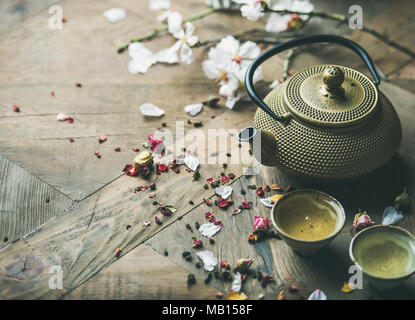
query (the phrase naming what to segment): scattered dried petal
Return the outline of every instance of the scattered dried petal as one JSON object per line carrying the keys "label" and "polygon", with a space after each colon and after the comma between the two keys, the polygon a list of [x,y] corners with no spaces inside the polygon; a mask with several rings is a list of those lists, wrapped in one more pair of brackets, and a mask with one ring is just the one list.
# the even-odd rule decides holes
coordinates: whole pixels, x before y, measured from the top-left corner
{"label": "scattered dried petal", "polygon": [[383,214],[382,225],[384,225],[384,226],[397,224],[399,222],[404,219],[404,215],[400,212],[395,209],[397,208],[391,207],[386,207]]}
{"label": "scattered dried petal", "polygon": [[218,262],[216,257],[215,257],[211,251],[206,250],[204,251],[199,251],[196,253],[197,255],[202,261],[204,265],[204,269],[207,271],[213,271]]}
{"label": "scattered dried petal", "polygon": [[327,300],[327,296],[324,293],[324,292],[319,289],[315,290],[309,297],[308,300]]}
{"label": "scattered dried petal", "polygon": [[215,234],[221,230],[222,226],[221,224],[217,225],[216,225],[212,223],[206,223],[202,225],[201,225],[199,229],[199,232],[204,236],[209,238],[214,236]]}
{"label": "scattered dried petal", "polygon": [[200,240],[194,240],[192,247],[193,248],[202,248],[203,246],[203,242]]}
{"label": "scattered dried petal", "polygon": [[346,293],[350,293],[354,291],[355,290],[351,287],[349,282],[345,282],[342,287],[341,290],[342,292]]}
{"label": "scattered dried petal", "polygon": [[103,142],[107,141],[107,137],[106,136],[102,136],[102,137],[98,139],[99,143],[103,143]]}
{"label": "scattered dried petal", "polygon": [[230,291],[229,295],[228,296],[228,300],[247,300],[248,298],[245,293],[241,292],[234,291]]}
{"label": "scattered dried petal", "polygon": [[221,196],[222,199],[226,199],[231,196],[231,195],[233,191],[232,186],[220,186],[222,187],[217,187],[215,190],[217,195]]}
{"label": "scattered dried petal", "polygon": [[150,103],[145,103],[139,107],[141,112],[144,116],[155,117],[160,117],[165,114],[165,111],[162,109]]}
{"label": "scattered dried petal", "polygon": [[194,171],[196,171],[199,166],[199,160],[196,158],[192,156],[186,156],[183,160],[185,165],[191,170]]}
{"label": "scattered dried petal", "polygon": [[242,278],[240,273],[238,272],[234,275],[234,279],[232,284],[231,291],[233,291],[240,292],[242,285]]}

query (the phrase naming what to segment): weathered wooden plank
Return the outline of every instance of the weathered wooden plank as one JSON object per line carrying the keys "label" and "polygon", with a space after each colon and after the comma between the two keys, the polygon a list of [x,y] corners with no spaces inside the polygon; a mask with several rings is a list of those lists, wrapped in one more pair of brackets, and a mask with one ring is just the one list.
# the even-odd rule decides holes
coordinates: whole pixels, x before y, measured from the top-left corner
{"label": "weathered wooden plank", "polygon": [[34,177],[21,168],[4,157],[0,155],[0,250],[16,241],[26,234],[32,231],[41,225],[61,214],[73,204],[73,201],[55,189],[51,187],[42,181]]}
{"label": "weathered wooden plank", "polygon": [[[188,65],[155,65],[144,75],[132,75],[127,70],[129,58],[128,53],[118,55],[117,49],[123,42],[155,28],[160,24],[156,18],[159,12],[149,10],[147,1],[122,1],[116,5],[127,9],[127,19],[115,24],[108,23],[102,15],[103,11],[112,7],[112,3],[99,1],[85,2],[76,0],[62,3],[63,15],[68,19],[61,30],[50,30],[48,26],[49,15],[46,9],[24,21],[23,26],[12,30],[0,40],[1,58],[9,63],[3,64],[0,76],[0,126],[5,129],[0,131],[0,152],[73,199],[80,200],[119,176],[119,169],[131,156],[131,148],[146,140],[146,135],[161,126],[161,122],[167,122],[169,130],[174,130],[176,120],[185,121],[186,131],[191,127],[186,122],[188,115],[182,110],[186,104],[203,102],[210,94],[217,92],[216,84],[205,77],[200,63],[207,55],[203,48],[194,49],[195,63]],[[237,15],[216,14],[196,23],[197,33],[201,40],[239,31],[241,18]],[[144,102],[151,102],[166,110],[166,115],[160,119],[149,120],[142,117],[138,107]],[[188,1],[181,0],[173,4],[184,16],[205,10],[204,2],[189,5]],[[171,35],[165,34],[145,44],[154,51],[171,46],[175,40]],[[220,107],[202,112],[195,120],[208,120],[211,114],[219,114],[227,111],[222,102]],[[75,116],[74,124],[58,123],[55,118],[58,112],[65,112]],[[109,136],[108,142],[98,146],[97,138],[104,135]],[[21,105],[21,114],[13,113],[10,106],[14,104]],[[93,154],[98,149],[103,155],[98,163]],[[246,21],[246,29],[260,24]],[[115,147],[121,147],[122,153],[112,152]],[[71,137],[76,139],[72,145],[66,140]],[[82,82],[82,88],[75,87],[75,82]],[[26,155],[30,151],[32,155],[29,159]],[[14,135],[7,134],[12,128]],[[53,98],[50,94],[51,90],[55,93]]]}
{"label": "weathered wooden plank", "polygon": [[187,283],[188,272],[184,269],[170,261],[167,257],[160,255],[143,244],[134,249],[124,256],[80,286],[63,297],[65,299],[87,300],[116,299],[128,300],[131,299],[155,299],[159,300],[170,299],[180,300],[197,299],[215,299],[216,290],[210,286],[205,285],[202,281],[197,281],[196,284],[188,288]]}

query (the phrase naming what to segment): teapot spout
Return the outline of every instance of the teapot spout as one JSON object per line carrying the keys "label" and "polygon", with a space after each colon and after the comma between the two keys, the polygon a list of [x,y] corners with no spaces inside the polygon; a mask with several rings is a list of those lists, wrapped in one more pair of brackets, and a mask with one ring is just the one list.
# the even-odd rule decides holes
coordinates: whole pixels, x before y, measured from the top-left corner
{"label": "teapot spout", "polygon": [[253,126],[248,126],[241,130],[238,135],[238,140],[241,142],[249,142],[252,152],[256,160],[265,166],[277,166],[277,159],[276,155],[277,151],[277,143],[275,138],[269,131],[263,130],[258,129]]}

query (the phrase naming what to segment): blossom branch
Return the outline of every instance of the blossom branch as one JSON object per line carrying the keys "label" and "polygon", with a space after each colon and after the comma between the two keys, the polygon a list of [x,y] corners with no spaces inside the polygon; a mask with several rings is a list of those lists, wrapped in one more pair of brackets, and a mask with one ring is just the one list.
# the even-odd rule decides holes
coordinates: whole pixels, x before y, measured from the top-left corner
{"label": "blossom branch", "polygon": [[[154,37],[159,34],[168,30],[168,26],[167,24],[165,25],[160,27],[138,38],[133,39],[131,40],[127,43],[118,48],[118,53],[121,53],[125,51],[131,43],[140,42],[146,40],[148,40]],[[184,24],[188,22],[191,22],[196,20],[201,19],[209,15],[214,13],[219,10],[214,8],[210,8],[198,14],[185,18],[182,23]]]}
{"label": "blossom branch", "polygon": [[[310,17],[319,17],[331,20],[339,21],[339,25],[345,24],[348,22],[348,18],[344,15],[333,13],[327,13],[319,11],[304,12],[287,10],[274,10],[266,6],[264,9],[265,12],[275,13],[282,14],[288,14],[307,15]],[[408,48],[399,44],[396,42],[389,39],[388,37],[381,34],[377,31],[373,29],[363,26],[362,29],[358,29],[361,31],[370,34],[380,40],[384,42],[390,46],[405,53],[411,57],[415,59],[415,53]]]}

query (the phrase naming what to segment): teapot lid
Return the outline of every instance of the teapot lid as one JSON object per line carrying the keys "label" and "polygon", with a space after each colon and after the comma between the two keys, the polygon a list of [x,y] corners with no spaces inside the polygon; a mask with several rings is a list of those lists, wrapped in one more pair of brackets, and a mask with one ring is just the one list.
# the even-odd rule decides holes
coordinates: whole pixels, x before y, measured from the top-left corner
{"label": "teapot lid", "polygon": [[285,106],[293,115],[301,120],[314,125],[325,127],[350,127],[370,118],[374,115],[378,99],[378,93],[377,88],[373,82],[367,77],[361,73],[353,69],[347,67],[334,65],[320,65],[307,68],[294,74],[288,82],[286,88],[283,99]]}

